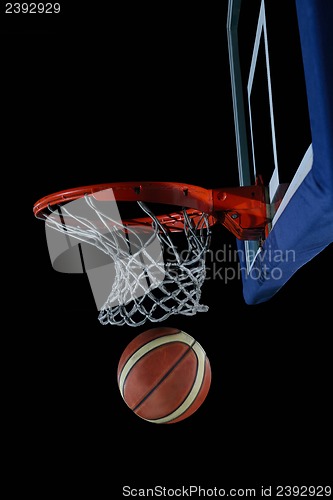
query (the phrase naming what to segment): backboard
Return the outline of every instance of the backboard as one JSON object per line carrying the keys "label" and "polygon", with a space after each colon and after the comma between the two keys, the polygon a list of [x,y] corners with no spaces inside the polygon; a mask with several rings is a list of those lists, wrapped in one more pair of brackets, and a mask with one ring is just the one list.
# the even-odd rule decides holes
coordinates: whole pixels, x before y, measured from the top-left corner
{"label": "backboard", "polygon": [[228,0],[227,32],[239,179],[240,186],[252,185],[261,178],[266,187],[267,209],[271,222],[264,241],[237,241],[243,284],[243,292],[246,303],[253,304],[269,300],[291,277],[296,271],[333,241],[333,213],[332,209],[333,171],[333,123],[332,36],[333,8],[330,0],[304,0],[281,3],[273,0]]}

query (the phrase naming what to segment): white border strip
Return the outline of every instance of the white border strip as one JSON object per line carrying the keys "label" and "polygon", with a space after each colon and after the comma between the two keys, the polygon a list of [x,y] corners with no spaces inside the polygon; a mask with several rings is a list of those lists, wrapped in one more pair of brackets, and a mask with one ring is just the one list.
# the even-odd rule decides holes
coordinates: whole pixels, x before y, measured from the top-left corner
{"label": "white border strip", "polygon": [[304,180],[305,178],[312,168],[313,162],[313,151],[312,144],[310,144],[288,188],[277,210],[272,222],[272,228],[276,222],[283,212],[290,201],[292,197],[295,193]]}
{"label": "white border strip", "polygon": [[[256,34],[248,80],[247,88],[250,126],[252,150],[254,173],[256,179],[256,169],[252,123],[252,118],[251,101],[250,103],[252,89],[259,48],[262,32],[264,35],[264,41],[266,64],[267,83],[268,87],[269,103],[270,113],[271,129],[274,163],[274,170],[272,178],[277,179],[277,187],[279,183],[278,166],[275,130],[274,115],[272,94],[271,81],[269,56],[266,19],[264,0],[262,0],[259,14]],[[276,181],[274,181],[274,186],[276,185]],[[275,193],[273,193],[273,197]]]}

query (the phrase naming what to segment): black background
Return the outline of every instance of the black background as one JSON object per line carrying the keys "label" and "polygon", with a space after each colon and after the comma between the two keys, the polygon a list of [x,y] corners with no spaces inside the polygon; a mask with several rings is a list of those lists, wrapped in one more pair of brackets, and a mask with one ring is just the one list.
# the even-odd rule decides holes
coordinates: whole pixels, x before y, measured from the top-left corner
{"label": "black background", "polygon": [[[16,391],[11,391],[15,435],[19,437],[19,461],[27,473],[26,484],[35,491],[86,492],[121,495],[123,484],[140,487],[192,485],[247,488],[273,484],[327,484],[330,478],[327,453],[331,437],[330,331],[331,315],[328,291],[330,270],[329,248],[301,269],[272,300],[259,306],[248,306],[243,301],[241,281],[206,280],[202,292],[202,302],[210,306],[209,312],[190,317],[172,317],[162,324],[183,329],[198,340],[206,351],[212,366],[212,387],[202,407],[188,419],[175,425],[153,425],[138,418],[125,405],[117,388],[116,373],[119,356],[132,338],[155,324],[136,328],[101,326],[86,276],[55,273],[50,264],[42,222],[35,219],[31,208],[38,199],[57,190],[80,185],[127,180],[160,180],[190,183],[207,187],[238,186],[238,180],[226,34],[227,1],[217,7],[168,5],[143,7],[130,5],[114,10],[81,4],[80,11],[63,10],[61,17],[47,20],[7,19],[3,16],[2,101],[5,105],[2,166],[7,178],[5,223],[11,286],[7,314],[13,321],[8,387],[14,382]],[[224,245],[235,248],[234,238],[222,227],[213,234],[212,250]]]}

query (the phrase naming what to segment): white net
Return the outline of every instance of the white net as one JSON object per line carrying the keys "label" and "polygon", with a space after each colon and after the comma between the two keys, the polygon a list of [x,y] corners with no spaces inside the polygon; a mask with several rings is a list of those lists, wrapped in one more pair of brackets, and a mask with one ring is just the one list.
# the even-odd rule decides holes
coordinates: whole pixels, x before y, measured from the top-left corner
{"label": "white net", "polygon": [[[62,206],[55,210],[51,209],[46,219],[46,226],[61,233],[81,247],[80,254],[85,256],[85,269],[95,289],[101,288],[101,282],[107,291],[99,295],[99,320],[101,324],[140,326],[147,321],[160,322],[174,314],[191,315],[208,310],[208,306],[201,304],[201,289],[206,277],[205,259],[210,243],[209,215],[204,214],[192,219],[186,210],[182,210],[184,225],[182,233],[172,233],[144,203],[137,202],[140,208],[145,214],[145,224],[130,225],[121,220],[118,210],[113,209],[117,202],[113,199],[112,211],[105,209],[105,202],[101,207],[91,195],[87,195],[79,200]],[[96,264],[99,253],[109,260],[102,267]],[[181,245],[174,243],[173,239],[178,239],[182,238]],[[91,247],[97,250],[92,259]]]}

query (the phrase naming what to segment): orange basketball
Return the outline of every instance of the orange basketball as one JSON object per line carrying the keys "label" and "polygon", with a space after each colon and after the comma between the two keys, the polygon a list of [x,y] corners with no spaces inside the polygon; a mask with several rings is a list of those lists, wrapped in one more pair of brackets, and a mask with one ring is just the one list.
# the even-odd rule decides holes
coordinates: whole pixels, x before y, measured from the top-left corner
{"label": "orange basketball", "polygon": [[140,417],[150,422],[157,423],[174,423],[185,419],[194,413],[203,403],[208,393],[211,382],[211,367],[205,352],[199,343],[190,335],[178,329],[163,327],[148,330],[140,334],[129,343],[123,352],[119,361],[117,374],[119,388],[122,396],[127,405]]}

